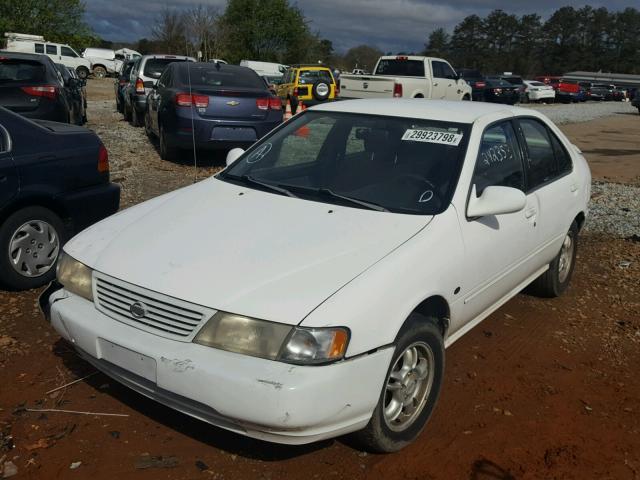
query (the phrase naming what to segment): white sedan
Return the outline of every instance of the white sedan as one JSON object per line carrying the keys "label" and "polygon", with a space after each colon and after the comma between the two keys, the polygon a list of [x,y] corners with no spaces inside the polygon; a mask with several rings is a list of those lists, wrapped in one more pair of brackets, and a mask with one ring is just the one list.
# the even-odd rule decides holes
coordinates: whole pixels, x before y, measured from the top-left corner
{"label": "white sedan", "polygon": [[590,172],[582,155],[547,117],[534,111],[483,103],[391,99],[335,102],[311,108],[270,133],[247,151],[231,150],[226,169],[215,177],[127,209],[82,232],[66,245],[58,270],[58,281],[45,292],[40,303],[54,327],[90,364],[131,388],[170,407],[223,428],[273,442],[300,444],[353,432],[369,450],[396,451],[417,438],[435,407],[443,379],[445,349],[530,283],[542,296],[559,296],[568,286],[574,266],[579,231],[585,221],[590,193]]}
{"label": "white sedan", "polygon": [[538,81],[530,80],[524,80],[525,90],[525,99],[529,102],[545,102],[553,103],[555,100],[556,93],[552,86],[546,84]]}

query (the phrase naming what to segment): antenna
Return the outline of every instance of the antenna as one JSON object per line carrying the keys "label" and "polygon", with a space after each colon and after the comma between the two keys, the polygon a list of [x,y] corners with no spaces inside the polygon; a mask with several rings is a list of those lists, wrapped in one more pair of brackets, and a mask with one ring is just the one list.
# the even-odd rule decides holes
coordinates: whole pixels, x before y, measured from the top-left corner
{"label": "antenna", "polygon": [[189,89],[189,95],[191,102],[191,123],[192,139],[194,162],[194,183],[198,182],[197,163],[197,155],[195,139],[194,120],[195,111],[194,108],[195,108],[193,100],[192,89],[192,85],[190,71],[190,67],[191,61],[187,60],[187,66]]}

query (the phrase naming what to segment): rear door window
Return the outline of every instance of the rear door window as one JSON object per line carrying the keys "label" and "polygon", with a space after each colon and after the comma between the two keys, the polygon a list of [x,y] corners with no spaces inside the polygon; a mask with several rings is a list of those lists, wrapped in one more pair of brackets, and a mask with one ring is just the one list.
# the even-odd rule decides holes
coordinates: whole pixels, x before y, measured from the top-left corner
{"label": "rear door window", "polygon": [[34,43],[35,53],[42,54],[44,54],[44,44],[38,43]]}
{"label": "rear door window", "polygon": [[301,70],[299,76],[298,82],[303,85],[308,84],[312,84],[318,81],[324,81],[330,83],[332,83],[333,80],[330,73],[325,70]]}
{"label": "rear door window", "polygon": [[547,128],[543,124],[536,120],[532,119],[520,119],[520,125],[525,142],[525,146],[527,154],[527,167],[529,188],[533,189],[552,180],[558,173],[555,154]]}
{"label": "rear door window", "polygon": [[182,59],[170,58],[150,58],[145,62],[144,68],[143,75],[154,79],[158,79],[162,74],[166,68],[170,63],[177,62],[182,62],[186,61]]}
{"label": "rear door window", "polygon": [[0,85],[6,85],[28,83],[37,83],[41,82],[45,79],[46,69],[42,63],[33,60],[15,59],[0,59]]}
{"label": "rear door window", "polygon": [[375,74],[379,75],[402,76],[414,76],[425,77],[424,61],[420,60],[386,59],[385,59],[379,61]]}
{"label": "rear door window", "polygon": [[58,54],[57,47],[56,45],[48,45],[50,44],[46,45],[46,53],[49,55],[56,55]]}

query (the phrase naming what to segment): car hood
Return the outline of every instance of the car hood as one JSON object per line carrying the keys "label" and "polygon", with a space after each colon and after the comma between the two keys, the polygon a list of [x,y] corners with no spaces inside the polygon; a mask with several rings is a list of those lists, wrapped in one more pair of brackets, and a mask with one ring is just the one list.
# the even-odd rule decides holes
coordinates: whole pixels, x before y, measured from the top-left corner
{"label": "car hood", "polygon": [[290,324],[297,324],[317,306],[351,280],[425,227],[433,217],[379,212],[287,197],[234,185],[213,178],[121,212],[89,228],[70,241],[64,248],[68,254],[99,272],[154,291],[214,309]]}

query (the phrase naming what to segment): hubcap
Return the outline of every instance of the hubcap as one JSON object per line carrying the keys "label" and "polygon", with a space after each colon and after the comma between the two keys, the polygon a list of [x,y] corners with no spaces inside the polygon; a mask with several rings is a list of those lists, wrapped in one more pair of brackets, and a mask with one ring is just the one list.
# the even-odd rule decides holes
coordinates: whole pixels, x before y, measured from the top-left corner
{"label": "hubcap", "polygon": [[571,235],[567,234],[564,240],[560,253],[558,269],[558,279],[560,283],[564,283],[568,276],[570,271],[573,258],[574,243]]}
{"label": "hubcap", "polygon": [[416,342],[408,347],[397,359],[387,379],[384,395],[384,405],[383,416],[386,424],[392,431],[401,431],[406,429],[413,423],[423,410],[432,387],[435,373],[434,364],[434,355],[432,350],[425,342]]}
{"label": "hubcap", "polygon": [[9,242],[9,261],[16,272],[25,277],[37,277],[45,274],[51,269],[57,258],[59,252],[60,242],[58,235],[54,228],[47,222],[40,220],[32,220],[24,224],[15,231]]}

